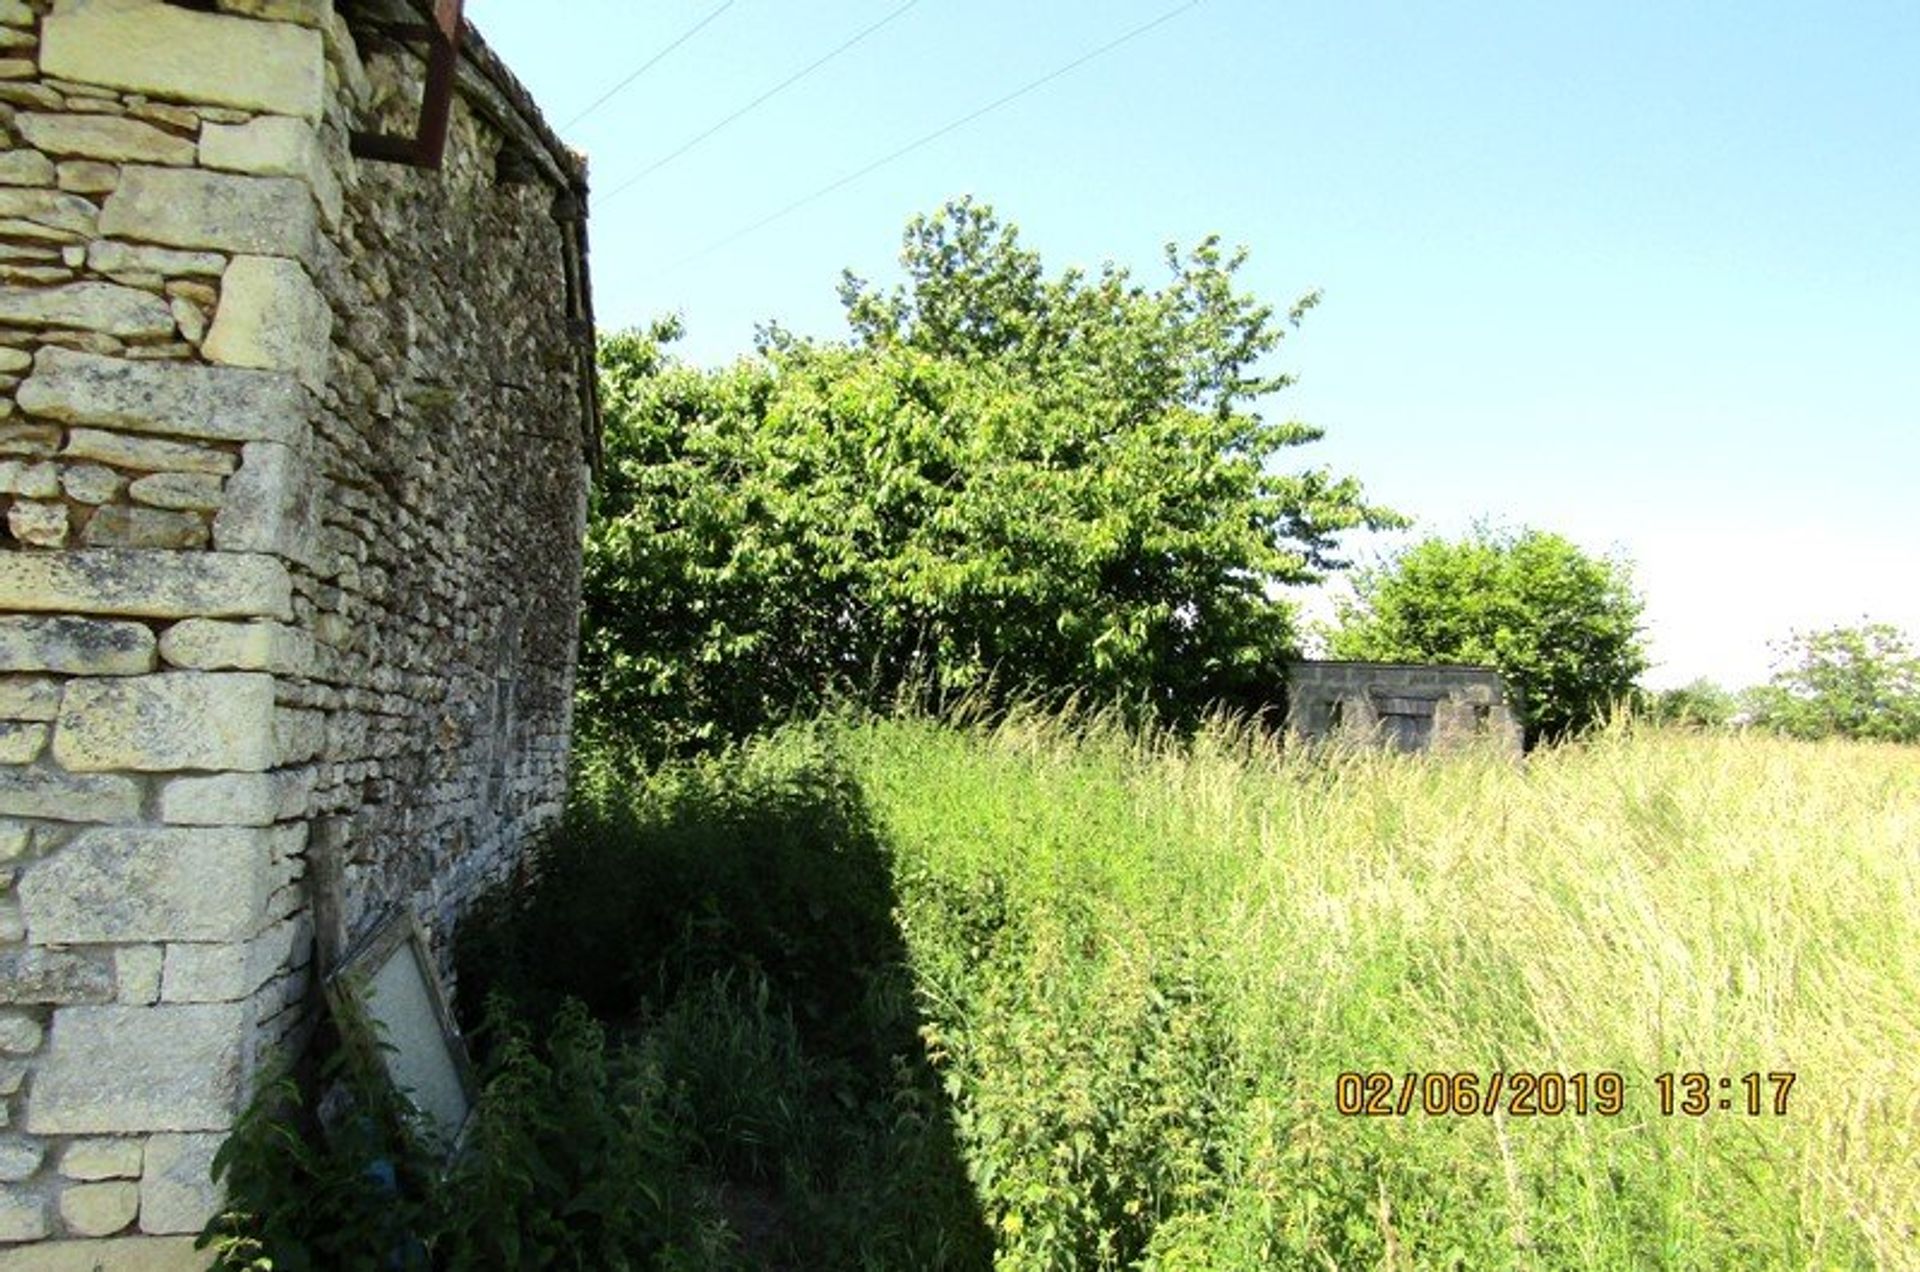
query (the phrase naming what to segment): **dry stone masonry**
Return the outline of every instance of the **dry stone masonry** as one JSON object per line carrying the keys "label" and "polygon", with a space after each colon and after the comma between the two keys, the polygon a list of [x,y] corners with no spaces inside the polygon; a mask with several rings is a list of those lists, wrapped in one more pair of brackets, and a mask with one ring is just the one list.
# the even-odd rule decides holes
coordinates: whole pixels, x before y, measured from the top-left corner
{"label": "dry stone masonry", "polygon": [[1484,666],[1317,660],[1287,664],[1287,728],[1294,736],[1306,739],[1337,739],[1388,746],[1405,751],[1447,750],[1470,746],[1490,746],[1517,755],[1523,748],[1523,730],[1512,699],[1499,672]]}
{"label": "dry stone masonry", "polygon": [[411,913],[442,958],[465,905],[557,817],[564,794],[586,489],[597,448],[581,161],[557,142],[514,80],[470,33],[441,171],[354,158],[355,133],[408,134],[417,124],[425,68],[395,24],[422,20],[400,0],[0,0],[0,1271],[205,1266],[191,1241],[217,1204],[207,1168],[268,1049],[303,1036],[319,979],[389,914]]}

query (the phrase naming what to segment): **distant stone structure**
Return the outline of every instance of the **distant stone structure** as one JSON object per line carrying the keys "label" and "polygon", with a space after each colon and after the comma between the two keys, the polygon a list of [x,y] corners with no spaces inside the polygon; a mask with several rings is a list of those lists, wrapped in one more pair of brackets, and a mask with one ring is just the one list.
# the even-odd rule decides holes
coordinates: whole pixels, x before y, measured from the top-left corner
{"label": "distant stone structure", "polygon": [[191,1242],[216,1205],[207,1166],[247,1094],[258,1056],[311,1021],[314,982],[393,911],[412,913],[442,960],[462,908],[560,814],[564,797],[586,493],[599,442],[586,262],[584,170],[471,30],[438,99],[451,105],[439,171],[393,162],[433,112],[424,44],[436,6],[345,0],[0,0],[0,595],[0,1272],[204,1267]]}
{"label": "distant stone structure", "polygon": [[1293,735],[1309,739],[1340,738],[1375,742],[1405,751],[1439,751],[1470,745],[1491,745],[1518,754],[1523,747],[1522,729],[1501,677],[1493,669],[1479,666],[1335,661],[1302,661],[1287,664],[1287,729]]}

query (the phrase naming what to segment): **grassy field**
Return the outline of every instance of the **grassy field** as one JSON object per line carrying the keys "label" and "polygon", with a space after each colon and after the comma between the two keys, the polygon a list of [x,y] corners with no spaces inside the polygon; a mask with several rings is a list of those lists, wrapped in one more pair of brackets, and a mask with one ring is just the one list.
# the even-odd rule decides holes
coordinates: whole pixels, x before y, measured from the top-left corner
{"label": "grassy field", "polygon": [[[963,1144],[1008,1267],[1095,1266],[1102,1252],[1163,1267],[1899,1268],[1920,1266],[1920,751],[1640,732],[1535,755],[1521,768],[1491,757],[1432,760],[1370,754],[1292,758],[1220,735],[1185,750],[1035,719],[966,733],[919,723],[878,724],[853,735],[851,754],[889,844],[929,1037],[955,1075]],[[1370,1071],[1621,1073],[1624,1107],[1612,1116],[1341,1116],[1335,1106],[1337,1074]],[[1661,1112],[1655,1075],[1690,1071],[1738,1076],[1794,1072],[1785,1116],[1727,1111],[1693,1117]]]}
{"label": "grassy field", "polygon": [[[588,810],[548,864],[547,883],[478,936],[466,983],[505,990],[531,1014],[574,993],[645,1052],[685,1139],[676,1167],[712,1200],[702,1231],[746,1265],[796,1268],[1909,1269],[1920,1258],[1920,750],[1625,730],[1526,760],[1280,752],[1230,729],[1182,745],[1034,714],[986,726],[907,720],[802,727],[723,759],[667,770],[636,790],[587,778]],[[1505,1096],[1492,1114],[1398,1113],[1400,1074],[1619,1074],[1619,1086],[1568,1090],[1566,1113],[1528,1115]],[[1395,1074],[1383,1117],[1339,1112],[1339,1074]],[[1694,1072],[1715,1080],[1705,1115],[1663,1111],[1656,1075]],[[1760,1073],[1761,1114],[1745,1112],[1748,1073]],[[1778,1114],[1771,1073],[1796,1075]]]}

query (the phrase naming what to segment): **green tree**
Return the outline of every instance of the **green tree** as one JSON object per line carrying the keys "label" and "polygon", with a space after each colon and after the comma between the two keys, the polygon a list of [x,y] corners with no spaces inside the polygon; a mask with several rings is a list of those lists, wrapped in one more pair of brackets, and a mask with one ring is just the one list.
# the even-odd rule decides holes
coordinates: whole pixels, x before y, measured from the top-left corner
{"label": "green tree", "polygon": [[1751,701],[1759,722],[1797,737],[1813,739],[1833,736],[1905,743],[1920,742],[1920,661],[1904,633],[1891,624],[1868,623],[1810,633],[1794,633],[1781,651],[1781,665],[1767,685],[1755,692]]}
{"label": "green tree", "polygon": [[1408,549],[1383,566],[1354,573],[1355,599],[1344,605],[1329,644],[1336,657],[1392,661],[1477,663],[1496,667],[1520,699],[1520,710],[1529,743],[1563,738],[1603,721],[1616,702],[1629,695],[1646,662],[1640,631],[1641,604],[1624,563],[1588,555],[1562,536],[1531,529],[1507,533],[1482,527],[1458,542],[1433,537]]}
{"label": "green tree", "polygon": [[[842,343],[804,339],[776,327],[763,332],[756,355],[712,372],[676,365],[661,348],[672,328],[612,337],[601,343],[608,462],[588,536],[582,696],[591,718],[674,746],[743,733],[840,690],[885,697],[899,690],[1084,692],[1180,719],[1216,702],[1260,706],[1273,694],[1293,639],[1292,611],[1275,589],[1344,565],[1335,549],[1342,530],[1400,524],[1397,514],[1367,503],[1357,482],[1321,471],[1278,472],[1281,453],[1322,435],[1303,423],[1267,421],[1253,406],[1289,381],[1259,370],[1286,332],[1273,310],[1235,289],[1243,258],[1209,239],[1185,254],[1168,248],[1169,281],[1151,290],[1115,266],[1050,275],[989,208],[963,200],[908,224],[901,258],[906,282],[886,293],[848,275],[840,288],[853,336]],[[1296,325],[1317,298],[1308,295],[1285,318]]]}
{"label": "green tree", "polygon": [[1728,726],[1742,708],[1737,695],[1706,678],[1698,678],[1685,685],[1641,695],[1639,706],[1654,722],[1696,729],[1713,729]]}

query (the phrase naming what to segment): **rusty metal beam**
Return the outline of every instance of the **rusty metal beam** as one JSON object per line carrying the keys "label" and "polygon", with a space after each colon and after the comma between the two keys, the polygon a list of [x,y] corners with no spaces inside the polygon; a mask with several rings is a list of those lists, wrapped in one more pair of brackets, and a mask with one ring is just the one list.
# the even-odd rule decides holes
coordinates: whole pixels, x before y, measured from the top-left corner
{"label": "rusty metal beam", "polygon": [[423,40],[428,45],[426,81],[417,130],[413,137],[359,132],[351,134],[351,152],[358,157],[405,164],[438,171],[444,158],[460,53],[464,0],[413,0],[414,7],[430,20],[428,25],[392,27],[386,32],[400,39]]}

